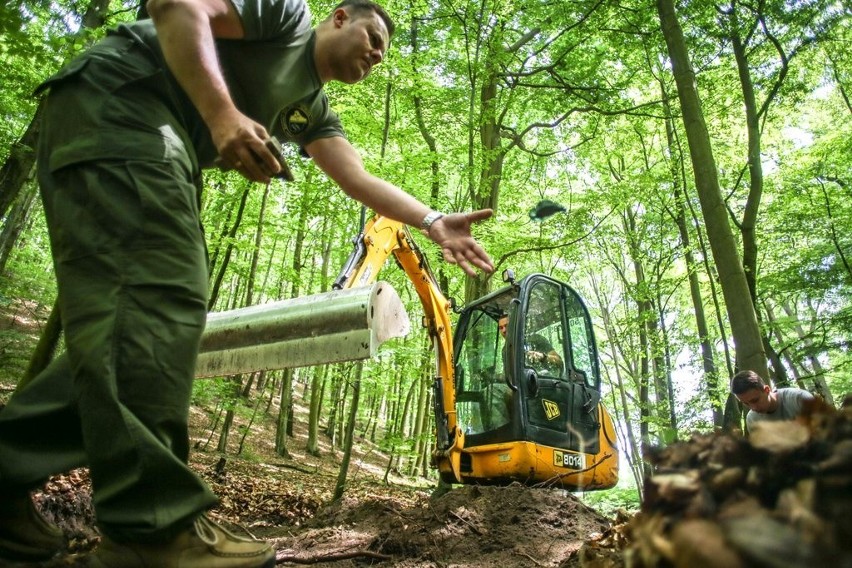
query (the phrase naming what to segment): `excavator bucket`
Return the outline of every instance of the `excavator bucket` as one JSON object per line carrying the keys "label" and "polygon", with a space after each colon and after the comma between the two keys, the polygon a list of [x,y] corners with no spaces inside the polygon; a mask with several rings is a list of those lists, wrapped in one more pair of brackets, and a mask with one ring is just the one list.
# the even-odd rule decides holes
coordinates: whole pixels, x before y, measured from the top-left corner
{"label": "excavator bucket", "polygon": [[396,291],[387,282],[377,282],[370,285],[291,299],[222,312],[210,313],[202,339],[196,370],[196,377],[207,377],[314,365],[363,359],[374,357],[379,347],[385,340],[406,335],[411,328],[408,316]]}

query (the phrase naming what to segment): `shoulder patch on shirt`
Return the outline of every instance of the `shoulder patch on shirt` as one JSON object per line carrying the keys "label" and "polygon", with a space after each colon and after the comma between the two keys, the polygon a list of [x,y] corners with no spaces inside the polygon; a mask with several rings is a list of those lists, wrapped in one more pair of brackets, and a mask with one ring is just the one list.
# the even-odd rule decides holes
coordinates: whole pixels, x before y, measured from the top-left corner
{"label": "shoulder patch on shirt", "polygon": [[282,128],[290,134],[295,136],[304,132],[310,124],[311,120],[311,114],[307,107],[302,105],[286,108],[281,115]]}

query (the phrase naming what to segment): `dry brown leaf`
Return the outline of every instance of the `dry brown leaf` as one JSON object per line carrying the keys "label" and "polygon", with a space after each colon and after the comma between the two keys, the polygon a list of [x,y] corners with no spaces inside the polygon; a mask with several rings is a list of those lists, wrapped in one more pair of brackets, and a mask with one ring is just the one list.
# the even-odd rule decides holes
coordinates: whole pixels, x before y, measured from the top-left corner
{"label": "dry brown leaf", "polygon": [[674,565],[678,568],[741,568],[743,564],[742,560],[738,554],[725,540],[722,529],[714,522],[700,519],[684,521],[675,525],[672,532],[672,540],[674,551]]}
{"label": "dry brown leaf", "polygon": [[769,568],[813,568],[817,561],[817,554],[812,544],[802,537],[801,533],[788,525],[768,516],[756,515],[722,520],[721,524],[725,537],[751,565],[765,566]]}

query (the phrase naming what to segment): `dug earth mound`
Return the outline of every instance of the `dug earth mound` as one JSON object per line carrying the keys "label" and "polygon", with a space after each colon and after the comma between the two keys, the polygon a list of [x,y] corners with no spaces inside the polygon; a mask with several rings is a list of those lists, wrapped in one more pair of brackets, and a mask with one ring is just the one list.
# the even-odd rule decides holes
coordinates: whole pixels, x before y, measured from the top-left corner
{"label": "dug earth mound", "polygon": [[[277,482],[262,482],[255,474],[233,472],[209,480],[223,497],[221,506],[210,514],[225,525],[242,527],[274,543],[279,566],[306,565],[344,568],[372,565],[419,568],[456,566],[516,568],[536,566],[558,567],[573,557],[586,541],[598,539],[612,524],[572,494],[557,490],[516,485],[505,487],[470,486],[457,488],[437,498],[424,491],[401,492],[375,484],[358,488],[338,502],[325,506],[301,493],[275,490]],[[55,478],[36,497],[37,506],[69,535],[71,553],[42,567],[85,566],[85,557],[99,542],[92,524],[90,493],[84,469]],[[260,502],[257,487],[265,487],[267,500]],[[291,524],[274,524],[287,517]]]}

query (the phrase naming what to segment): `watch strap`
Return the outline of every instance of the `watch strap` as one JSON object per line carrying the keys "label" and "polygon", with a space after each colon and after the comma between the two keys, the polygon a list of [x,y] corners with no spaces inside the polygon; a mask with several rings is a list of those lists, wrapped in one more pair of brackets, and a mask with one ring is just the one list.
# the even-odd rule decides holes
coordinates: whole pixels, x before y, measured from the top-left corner
{"label": "watch strap", "polygon": [[433,224],[438,220],[444,216],[444,214],[440,212],[436,211],[431,211],[424,217],[419,228],[423,231],[427,233]]}

